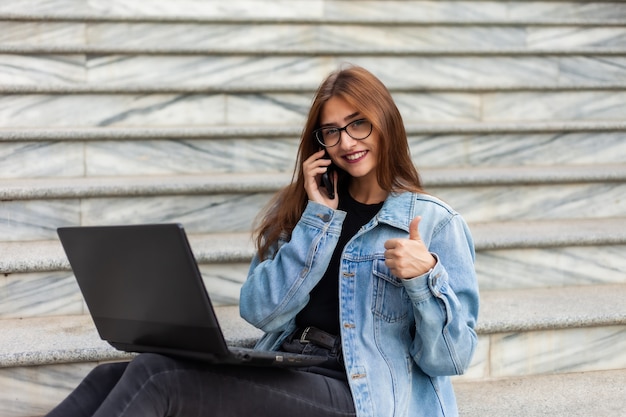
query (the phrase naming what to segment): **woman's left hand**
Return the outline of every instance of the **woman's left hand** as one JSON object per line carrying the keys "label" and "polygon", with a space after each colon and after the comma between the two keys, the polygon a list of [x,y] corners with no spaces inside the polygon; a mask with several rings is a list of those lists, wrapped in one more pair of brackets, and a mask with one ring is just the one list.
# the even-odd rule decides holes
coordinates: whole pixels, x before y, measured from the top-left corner
{"label": "woman's left hand", "polygon": [[427,272],[435,266],[436,260],[432,254],[430,253],[421,239],[418,228],[421,217],[417,216],[411,222],[409,228],[409,238],[396,238],[387,240],[384,245],[385,249],[385,264],[397,278],[408,279],[420,276]]}

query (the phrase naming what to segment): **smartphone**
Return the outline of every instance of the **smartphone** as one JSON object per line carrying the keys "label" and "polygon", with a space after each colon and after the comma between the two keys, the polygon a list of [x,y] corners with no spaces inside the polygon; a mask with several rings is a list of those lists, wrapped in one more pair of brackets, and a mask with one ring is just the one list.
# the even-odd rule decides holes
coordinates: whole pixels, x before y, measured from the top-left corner
{"label": "smartphone", "polygon": [[[333,163],[327,167],[327,171],[322,175],[322,184],[325,188],[330,199],[335,199],[334,179],[334,175],[335,167]],[[326,152],[323,159],[331,159]]]}

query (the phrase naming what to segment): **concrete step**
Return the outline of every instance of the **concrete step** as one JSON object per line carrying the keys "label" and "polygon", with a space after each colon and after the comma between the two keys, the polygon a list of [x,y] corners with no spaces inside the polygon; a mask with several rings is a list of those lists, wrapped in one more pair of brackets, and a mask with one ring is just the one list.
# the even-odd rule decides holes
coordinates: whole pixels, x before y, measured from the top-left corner
{"label": "concrete step", "polygon": [[367,68],[378,76],[392,92],[414,90],[418,92],[453,91],[541,90],[618,88],[624,85],[624,67],[626,48],[621,55],[561,55],[547,56],[521,55],[476,56],[461,54],[454,56],[422,56],[418,54],[390,56],[343,56],[273,55],[253,56],[241,54],[233,55],[168,55],[142,54],[122,56],[118,54],[93,55],[89,54],[62,55],[49,53],[7,54],[2,56],[3,65],[0,69],[0,93],[76,94],[113,93],[225,93],[288,92],[314,91],[324,77],[347,61]]}
{"label": "concrete step", "polygon": [[[181,176],[9,179],[0,181],[0,204],[1,210],[0,235],[5,241],[54,239],[56,227],[71,225],[148,223],[177,221],[184,224],[193,233],[245,232],[250,230],[255,219],[277,189],[290,181],[290,175],[286,173],[265,173],[261,174],[238,174]],[[626,181],[626,165],[604,165],[600,166],[546,167],[504,167],[461,169],[424,169],[422,175],[427,190],[452,205],[469,222],[579,218],[620,217],[626,210]]]}
{"label": "concrete step", "polygon": [[[516,362],[510,362],[510,369],[505,369],[503,364],[494,367],[496,360],[508,359],[503,355],[509,343],[525,343],[524,339],[510,337],[512,333],[562,331],[578,329],[607,327],[622,333],[626,324],[626,305],[620,302],[626,294],[626,284],[583,286],[557,289],[549,288],[508,291],[484,291],[481,295],[481,310],[477,332],[481,335],[484,348],[478,350],[488,353],[490,357],[480,358],[478,351],[473,369],[483,368],[480,377],[501,377],[513,374],[544,373],[566,370],[554,363],[552,369],[525,367]],[[127,357],[100,340],[87,313],[74,315],[24,318],[7,318],[0,320],[1,332],[5,337],[1,346],[0,367],[71,362],[90,360],[109,360],[121,357]],[[249,346],[260,334],[258,330],[245,323],[238,315],[238,308],[234,306],[217,306],[220,322],[230,344]],[[574,351],[564,352],[553,351],[552,355],[564,354],[571,355],[567,369],[585,368],[591,365],[582,362],[575,363]],[[515,355],[538,364],[547,359],[534,357],[531,352],[520,350],[516,352],[508,352],[510,358]],[[615,358],[605,357],[607,363],[626,360],[626,350]],[[478,373],[475,369],[467,379],[475,379]],[[605,346],[608,352],[620,346]],[[484,367],[486,361],[492,362],[490,367]],[[578,346],[573,350],[578,351],[582,347]]]}
{"label": "concrete step", "polygon": [[[477,331],[480,336],[480,345],[469,373],[461,378],[470,380],[496,377],[605,369],[626,367],[626,337],[626,306],[621,301],[626,294],[626,284],[575,287],[560,289],[539,289],[508,291],[486,291],[481,294],[481,311]],[[89,361],[104,361],[127,356],[100,340],[89,315],[75,315],[8,319],[0,320],[3,337],[0,356],[0,367],[28,366]],[[230,344],[250,346],[260,334],[258,330],[243,322],[236,306],[217,306],[220,322]],[[602,334],[614,342],[588,339]],[[565,349],[561,348],[575,339],[581,340]],[[598,344],[593,352],[584,352],[585,348]],[[587,362],[593,358],[597,363]]]}
{"label": "concrete step", "polygon": [[502,290],[540,288],[554,288],[574,286],[622,283],[626,283],[626,278],[623,255],[626,249],[626,240],[624,236],[626,225],[623,218],[611,219],[573,219],[542,221],[522,221],[469,224],[476,243],[476,268],[481,290]]}
{"label": "concrete step", "polygon": [[464,24],[471,23],[557,25],[592,25],[618,23],[626,17],[626,12],[616,2],[600,2],[578,1],[561,2],[545,1],[541,2],[519,1],[513,3],[462,1],[398,1],[381,3],[369,1],[320,1],[278,2],[274,0],[232,1],[225,3],[220,1],[188,0],[184,2],[185,7],[162,0],[152,1],[147,3],[140,0],[92,0],[87,3],[79,0],[56,0],[53,4],[39,0],[24,0],[0,5],[0,18],[9,20],[80,21],[148,21],[175,22],[183,21],[216,22],[246,22],[259,24],[267,21],[345,23],[356,22],[373,24],[388,23]]}
{"label": "concrete step", "polygon": [[[49,127],[44,129],[28,127],[16,129],[6,127],[0,128],[0,142],[41,141],[89,141],[105,140],[109,141],[175,139],[187,140],[202,139],[237,139],[298,137],[302,129],[301,125],[291,125],[269,126],[260,124],[232,126],[228,125],[185,127],[164,127],[154,128],[146,126],[140,128],[108,127],[88,127],[84,128],[68,127]],[[547,121],[545,122],[522,123],[500,122],[440,124],[418,124],[406,123],[405,128],[408,136],[463,135],[522,135],[587,133],[597,134],[622,132],[626,131],[626,121],[573,121],[563,122]]]}
{"label": "concrete step", "polygon": [[[0,270],[5,274],[0,277],[0,294],[3,294],[3,301],[0,305],[0,319],[9,318],[86,314],[87,310],[66,257],[58,240],[43,241],[0,243],[0,251],[3,255]],[[239,289],[246,277],[254,249],[248,233],[237,234],[191,235],[189,237],[207,288],[211,292],[213,301],[217,305],[237,305],[239,298]]]}
{"label": "concrete step", "polygon": [[[0,124],[6,128],[39,128],[115,126],[120,127],[173,127],[207,126],[302,125],[308,111],[312,95],[287,93],[247,94],[181,93],[145,94],[132,92],[115,94],[12,94],[0,96]],[[602,90],[574,91],[507,91],[486,93],[476,92],[434,92],[430,94],[396,93],[394,98],[406,123],[411,124],[425,123],[520,122],[623,121],[626,99],[626,88],[609,91]]]}
{"label": "concrete step", "polygon": [[[471,400],[476,386],[491,386],[494,378],[515,378],[544,375],[577,372],[604,371],[626,368],[626,311],[621,301],[626,294],[626,285],[572,288],[555,295],[555,290],[533,290],[483,294],[481,315],[478,327],[479,345],[473,365],[466,376],[455,377],[455,383],[465,395],[460,395],[461,407],[481,407]],[[0,320],[0,334],[4,335],[0,348],[0,414],[13,417],[40,415],[63,398],[97,362],[128,358],[126,354],[120,353],[99,339],[90,318],[84,315],[43,318]],[[259,336],[259,332],[239,319],[237,307],[221,307],[216,310],[228,341],[235,345],[250,345]]]}
{"label": "concrete step", "polygon": [[457,396],[460,415],[468,417],[541,417],[548,416],[571,417],[595,417],[624,416],[626,408],[626,368],[617,370],[561,374],[497,379],[479,382],[475,381],[467,382],[456,381],[454,385]]}
{"label": "concrete step", "polygon": [[[0,96],[0,125],[6,128],[54,128],[107,127],[204,127],[211,126],[302,125],[309,108],[312,94],[280,93],[257,94],[253,93],[228,93],[222,94],[185,92],[154,94],[132,93],[108,94],[11,94]],[[588,121],[623,122],[623,116],[626,112],[626,88],[613,90],[517,91],[485,92],[435,92],[428,94],[416,94],[412,92],[397,93],[393,95],[406,124],[437,123],[508,122],[512,123],[535,122],[563,122]]]}
{"label": "concrete step", "polygon": [[[0,234],[16,241],[0,243],[0,295],[0,416],[40,416],[61,399],[97,362],[125,358],[97,338],[54,231],[59,225],[180,221],[192,232],[192,245],[231,344],[250,344],[258,335],[236,317],[237,295],[253,250],[248,234],[251,221],[272,192],[289,180],[300,130],[317,83],[341,62],[350,61],[373,70],[391,89],[410,131],[412,150],[429,190],[452,204],[471,224],[477,247],[477,268],[482,294],[478,351],[468,375],[455,379],[462,413],[469,415],[615,415],[623,408],[623,371],[606,371],[626,368],[625,268],[624,153],[626,10],[620,2],[557,1],[535,2],[414,1],[386,2],[317,0],[295,2],[186,0],[181,2],[128,0],[29,0],[0,4],[0,178]],[[581,392],[593,395],[594,411],[583,405]],[[214,235],[216,231],[241,232]],[[558,398],[546,398],[558,390]]]}
{"label": "concrete step", "polygon": [[[301,128],[297,126],[276,128],[264,126],[246,128],[232,126],[228,127],[186,128],[84,128],[0,129],[0,178],[131,176],[152,175],[202,175],[206,174],[292,172]],[[499,124],[495,123],[448,125],[407,125],[411,152],[419,169],[429,168],[526,166],[619,164],[624,162],[626,122],[592,122],[588,123],[567,123]],[[45,158],[46,164],[38,163]]]}
{"label": "concrete step", "polygon": [[[626,248],[626,218],[610,219],[577,219],[557,221],[486,223],[470,224],[477,250],[476,267],[480,288],[484,291],[500,291],[526,289],[561,288],[584,286],[626,284],[624,252]],[[0,242],[0,252],[4,255],[0,260],[0,292],[4,295],[0,308],[0,319],[26,317],[43,317],[72,314],[86,314],[87,311],[60,243],[56,239],[47,241],[17,242]],[[239,301],[239,288],[246,278],[254,248],[248,233],[228,234],[190,235],[190,241],[206,285],[216,305],[236,305]]]}
{"label": "concrete step", "polygon": [[5,52],[12,52],[11,47],[25,53],[59,53],[122,54],[145,53],[171,54],[176,53],[201,54],[304,54],[308,55],[363,54],[392,54],[425,53],[441,50],[470,53],[522,53],[532,52],[551,53],[567,52],[571,53],[612,51],[626,47],[626,29],[620,24],[579,25],[580,20],[573,24],[548,26],[531,24],[508,24],[504,22],[427,25],[394,23],[373,25],[368,22],[347,22],[340,25],[319,20],[307,23],[273,22],[252,25],[248,22],[160,22],[60,21],[4,21],[0,41]]}
{"label": "concrete step", "polygon": [[622,302],[626,292],[626,284],[599,285],[563,288],[548,288],[506,291],[483,291],[481,295],[481,310],[479,320],[479,345],[471,367],[461,379],[471,380],[557,373],[580,372],[617,369],[626,369],[626,304]]}
{"label": "concrete step", "polygon": [[[128,359],[130,355],[117,351],[98,337],[90,317],[84,316],[62,316],[53,318],[13,320],[0,320],[0,327],[3,335],[0,341],[0,415],[8,417],[42,416],[72,390],[81,379],[98,363],[117,360]],[[259,336],[258,332],[238,317],[238,308],[217,309],[228,344],[250,346]]]}
{"label": "concrete step", "polygon": [[[245,173],[238,174],[116,177],[19,178],[0,181],[0,199],[4,201],[21,200],[110,197],[186,195],[204,195],[228,192],[236,193],[274,192],[291,182],[291,173],[270,172],[258,175]],[[520,166],[456,168],[427,168],[422,171],[423,181],[426,188],[444,188],[478,186],[501,186],[594,183],[620,183],[626,180],[626,164],[605,165],[543,166]]]}

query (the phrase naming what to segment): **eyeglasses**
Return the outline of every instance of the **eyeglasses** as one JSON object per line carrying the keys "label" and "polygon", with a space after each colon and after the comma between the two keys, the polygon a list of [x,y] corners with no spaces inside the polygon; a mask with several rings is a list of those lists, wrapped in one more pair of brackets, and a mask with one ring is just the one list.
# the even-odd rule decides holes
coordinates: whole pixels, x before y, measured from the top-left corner
{"label": "eyeglasses", "polygon": [[341,139],[341,132],[344,131],[352,138],[356,140],[363,140],[370,136],[373,128],[372,123],[365,119],[360,119],[353,121],[341,128],[337,127],[324,127],[317,129],[313,132],[319,144],[325,147],[332,147],[338,145]]}

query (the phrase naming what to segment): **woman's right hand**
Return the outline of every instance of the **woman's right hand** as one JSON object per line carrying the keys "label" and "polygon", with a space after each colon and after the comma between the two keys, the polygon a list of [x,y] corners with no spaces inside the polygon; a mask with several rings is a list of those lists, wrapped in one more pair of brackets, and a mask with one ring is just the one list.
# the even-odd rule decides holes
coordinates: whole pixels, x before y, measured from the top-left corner
{"label": "woman's right hand", "polygon": [[325,189],[321,184],[321,176],[327,171],[327,167],[331,165],[332,161],[324,157],[326,150],[320,150],[312,155],[303,162],[304,186],[308,196],[309,200],[325,205],[333,209],[337,209],[338,205],[337,188],[337,172],[332,172],[335,191],[335,199],[330,199]]}

